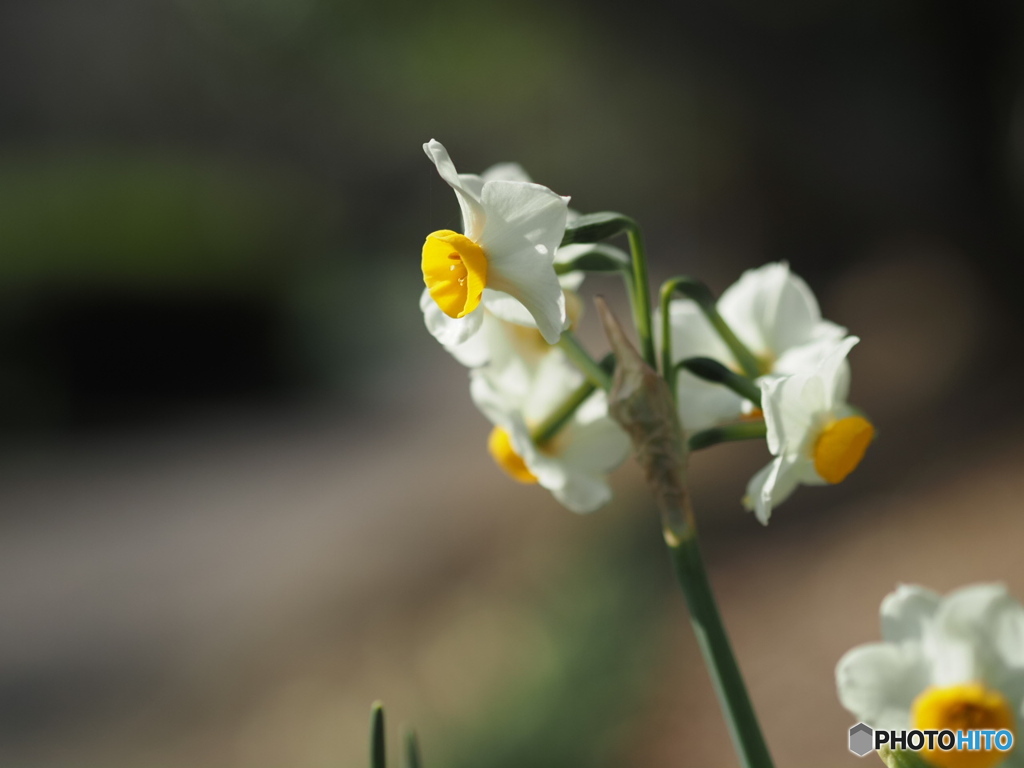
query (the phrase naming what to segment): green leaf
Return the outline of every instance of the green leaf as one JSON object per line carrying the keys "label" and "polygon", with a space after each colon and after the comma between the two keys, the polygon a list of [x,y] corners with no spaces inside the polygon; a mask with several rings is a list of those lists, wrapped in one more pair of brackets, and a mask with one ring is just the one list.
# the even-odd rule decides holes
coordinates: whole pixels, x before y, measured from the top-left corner
{"label": "green leaf", "polygon": [[385,728],[383,704],[379,701],[372,704],[371,713],[370,754],[370,768],[386,768]]}
{"label": "green leaf", "polygon": [[577,243],[594,243],[614,237],[635,227],[635,222],[630,218],[622,214],[613,212],[603,212],[580,216],[566,230],[561,245],[567,245]]}
{"label": "green leaf", "polygon": [[727,368],[719,362],[713,359],[705,357],[692,357],[684,360],[677,364],[679,368],[685,370],[698,377],[707,381],[724,385],[740,396],[757,406],[761,407],[761,395],[759,387],[750,379]]}
{"label": "green leaf", "polygon": [[414,731],[410,729],[405,734],[405,755],[404,768],[422,768],[422,762],[417,737]]}
{"label": "green leaf", "polygon": [[563,274],[577,271],[590,272],[628,272],[630,268],[629,256],[619,248],[605,244],[592,244],[590,249],[568,262],[554,264],[556,273]]}
{"label": "green leaf", "polygon": [[763,438],[767,435],[766,424],[762,421],[755,422],[744,422],[706,429],[691,435],[688,440],[688,447],[690,451],[697,451],[720,443]]}
{"label": "green leaf", "polygon": [[670,291],[681,294],[697,303],[700,307],[706,311],[716,312],[716,300],[707,285],[700,281],[689,277],[677,277],[666,283],[666,287],[670,287]]}

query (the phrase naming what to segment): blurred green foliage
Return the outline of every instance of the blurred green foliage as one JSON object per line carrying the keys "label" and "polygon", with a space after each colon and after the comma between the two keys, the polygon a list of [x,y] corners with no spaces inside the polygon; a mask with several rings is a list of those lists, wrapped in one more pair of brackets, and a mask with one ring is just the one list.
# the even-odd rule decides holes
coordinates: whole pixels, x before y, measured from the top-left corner
{"label": "blurred green foliage", "polygon": [[636,715],[655,678],[657,665],[663,660],[663,612],[672,600],[670,572],[652,510],[648,526],[627,518],[612,519],[584,545],[569,551],[561,567],[530,606],[549,640],[545,662],[524,670],[494,694],[468,727],[449,733],[423,734],[426,764],[454,768],[562,768],[573,765],[594,768],[625,764],[624,754]]}
{"label": "blurred green foliage", "polygon": [[116,286],[165,291],[214,287],[228,291],[275,288],[275,281],[294,272],[297,261],[326,246],[329,220],[338,203],[294,175],[264,168],[232,168],[221,162],[200,163],[199,158],[87,154],[67,157],[19,157],[0,164],[0,290],[32,288],[47,284],[73,284],[80,289]]}

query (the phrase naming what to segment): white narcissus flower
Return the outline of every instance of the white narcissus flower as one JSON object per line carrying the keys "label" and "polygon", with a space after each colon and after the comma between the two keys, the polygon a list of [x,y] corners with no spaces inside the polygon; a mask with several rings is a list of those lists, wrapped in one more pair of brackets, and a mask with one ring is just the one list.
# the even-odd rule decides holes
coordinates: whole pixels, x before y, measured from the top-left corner
{"label": "white narcissus flower", "polygon": [[[1001,585],[981,584],[961,588],[943,597],[919,586],[902,586],[885,598],[881,606],[882,642],[856,647],[843,656],[835,670],[840,701],[855,717],[873,727],[888,730],[1010,730],[1018,741],[1024,710],[1024,609]],[[1009,754],[995,750],[967,751],[924,750],[919,754],[937,768],[1023,768],[1024,750],[1018,745]]]}
{"label": "white narcissus flower", "polygon": [[[479,329],[467,338],[463,338],[468,325],[461,320],[453,320],[444,313],[426,288],[422,294],[420,304],[428,329],[459,362],[468,367],[479,367],[486,364],[501,366],[514,354],[522,355],[536,362],[552,348],[540,333],[529,311],[517,300],[496,291],[485,291],[484,307]],[[525,171],[518,163],[500,163],[485,170],[479,177],[469,174],[460,174],[461,178],[468,187],[476,190],[491,181],[533,182]],[[578,321],[582,313],[582,304],[576,292],[584,280],[584,272],[571,272],[558,276],[566,306],[566,330],[571,329]],[[574,244],[556,249],[553,264],[565,264],[591,249],[590,245]],[[581,215],[568,208],[566,220],[570,223]]]}
{"label": "white narcissus flower", "polygon": [[458,174],[445,148],[434,139],[423,146],[426,153],[434,163],[440,175],[455,191],[462,213],[464,234],[442,229],[427,236],[422,253],[422,269],[427,292],[439,311],[424,313],[428,328],[447,348],[463,343],[481,329],[485,306],[498,317],[509,315],[508,320],[534,324],[549,344],[557,343],[566,322],[565,298],[553,265],[555,251],[561,242],[566,227],[568,198],[557,195],[548,188],[522,180],[488,179],[469,174]]}
{"label": "white narcissus flower", "polygon": [[488,443],[490,454],[506,473],[522,483],[537,483],[551,492],[564,506],[577,513],[590,512],[604,505],[612,496],[606,475],[625,459],[631,449],[627,434],[608,416],[606,394],[598,390],[582,404],[552,439],[541,445],[534,444],[530,431],[555,412],[584,381],[584,377],[566,358],[561,350],[556,349],[547,354],[534,366],[520,360],[498,369],[490,366],[471,371],[471,394],[475,403],[494,425]]}
{"label": "white narcissus flower", "polygon": [[850,376],[846,356],[859,339],[851,336],[834,346],[818,365],[805,372],[779,378],[764,377],[760,381],[762,406],[766,423],[768,448],[775,458],[751,479],[744,502],[746,507],[754,511],[761,522],[767,524],[772,508],[786,498],[799,484],[812,485],[839,483],[859,465],[876,431],[871,423],[846,403]]}
{"label": "white narcissus flower", "polygon": [[[771,263],[744,273],[739,280],[725,291],[716,304],[719,313],[736,335],[751,351],[761,364],[762,374],[772,376],[794,374],[811,367],[824,357],[845,335],[845,329],[822,318],[816,299],[804,281],[790,272],[787,263]],[[680,371],[677,382],[677,397],[681,423],[689,433],[740,418],[751,406],[737,394],[722,386],[701,379],[686,371]],[[709,357],[736,371],[741,370],[732,353],[711,325],[695,302],[689,299],[676,299],[670,305],[673,361],[678,362],[689,357]]]}

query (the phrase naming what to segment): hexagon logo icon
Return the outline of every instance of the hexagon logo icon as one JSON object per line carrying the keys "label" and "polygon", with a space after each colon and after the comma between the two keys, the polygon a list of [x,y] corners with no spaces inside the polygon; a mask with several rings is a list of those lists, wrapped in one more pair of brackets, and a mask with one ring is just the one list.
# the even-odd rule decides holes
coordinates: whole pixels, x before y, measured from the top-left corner
{"label": "hexagon logo icon", "polygon": [[864,723],[860,722],[849,729],[849,750],[859,757],[863,757],[873,751],[873,729]]}

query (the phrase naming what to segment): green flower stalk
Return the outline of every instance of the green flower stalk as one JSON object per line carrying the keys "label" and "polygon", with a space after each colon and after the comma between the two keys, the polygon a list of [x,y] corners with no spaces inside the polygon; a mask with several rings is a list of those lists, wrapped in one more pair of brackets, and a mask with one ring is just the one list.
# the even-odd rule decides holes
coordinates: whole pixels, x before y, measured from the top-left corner
{"label": "green flower stalk", "polygon": [[604,302],[598,301],[598,308],[614,353],[618,362],[609,399],[609,411],[630,436],[637,461],[641,466],[661,516],[664,537],[689,608],[692,624],[724,711],[735,746],[746,768],[772,768],[773,764],[716,604],[700,551],[686,476],[687,448],[671,394],[665,381],[641,358]]}

